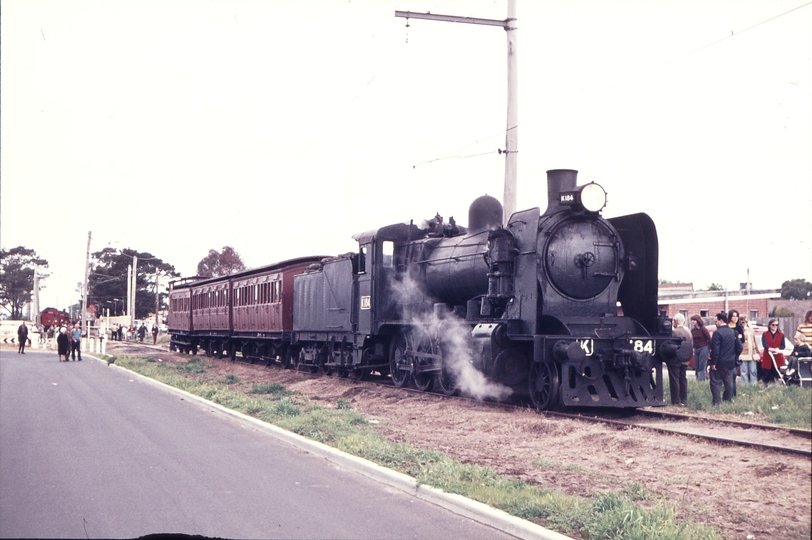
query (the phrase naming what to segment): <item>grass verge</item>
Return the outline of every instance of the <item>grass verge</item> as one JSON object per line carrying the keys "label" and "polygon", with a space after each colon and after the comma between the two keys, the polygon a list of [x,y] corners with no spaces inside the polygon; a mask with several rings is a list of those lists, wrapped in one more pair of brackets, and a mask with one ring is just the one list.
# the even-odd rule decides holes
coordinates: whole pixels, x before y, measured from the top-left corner
{"label": "grass verge", "polygon": [[306,397],[289,392],[281,384],[255,385],[246,394],[231,387],[232,381],[215,381],[205,376],[205,362],[194,356],[185,364],[162,363],[151,358],[121,356],[107,358],[107,361],[235,410],[413,477],[420,483],[465,496],[560,532],[588,539],[602,538],[651,539],[721,539],[721,534],[706,525],[678,519],[676,509],[662,500],[657,508],[647,508],[637,502],[653,498],[640,484],[627,486],[618,492],[604,492],[589,498],[574,497],[502,476],[490,468],[460,462],[439,452],[423,450],[409,445],[387,441],[362,415],[352,410],[343,399],[331,404],[320,401],[316,404]]}
{"label": "grass verge", "polygon": [[[774,384],[767,385],[759,384],[751,385],[737,381],[737,395],[729,402],[724,402],[718,407],[713,407],[709,381],[688,380],[687,408],[694,411],[711,411],[725,415],[735,416],[738,420],[782,425],[795,428],[812,429],[812,389]],[[664,395],[667,402],[671,398],[667,377],[664,377]]]}

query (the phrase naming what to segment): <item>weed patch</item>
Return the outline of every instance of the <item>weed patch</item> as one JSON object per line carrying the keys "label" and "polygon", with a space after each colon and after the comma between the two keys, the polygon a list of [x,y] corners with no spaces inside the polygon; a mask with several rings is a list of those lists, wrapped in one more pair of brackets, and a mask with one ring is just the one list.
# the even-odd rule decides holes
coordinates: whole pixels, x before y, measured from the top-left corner
{"label": "weed patch", "polygon": [[261,394],[278,399],[291,395],[291,392],[288,392],[283,385],[277,382],[269,384],[254,384],[249,392],[253,394]]}
{"label": "weed patch", "polygon": [[[724,402],[718,407],[713,407],[710,389],[708,381],[689,380],[687,405],[689,409],[697,411],[713,411],[743,419],[747,421],[768,423],[812,430],[812,389],[793,386],[786,387],[776,384],[765,386],[761,384],[751,385],[737,381],[737,395],[729,402]],[[669,390],[665,388],[666,396]]]}

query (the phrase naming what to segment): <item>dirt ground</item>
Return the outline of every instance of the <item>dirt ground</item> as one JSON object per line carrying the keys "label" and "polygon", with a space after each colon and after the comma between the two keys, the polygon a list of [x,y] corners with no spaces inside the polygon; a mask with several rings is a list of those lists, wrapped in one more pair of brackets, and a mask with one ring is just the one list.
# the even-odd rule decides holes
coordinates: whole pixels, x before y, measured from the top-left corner
{"label": "dirt ground", "polygon": [[[689,437],[665,435],[638,429],[618,430],[611,427],[552,417],[530,410],[501,410],[470,401],[450,400],[437,395],[414,393],[374,384],[292,371],[203,358],[209,374],[221,379],[232,373],[247,390],[254,384],[282,383],[288,390],[319,398],[323,406],[335,405],[339,398],[350,402],[354,410],[377,422],[378,428],[388,439],[442,452],[463,461],[490,467],[505,475],[583,498],[598,492],[646,489],[654,497],[639,503],[652,506],[665,502],[677,507],[681,518],[715,526],[727,539],[778,539],[810,538],[812,498],[812,468],[808,458],[709,443]],[[187,362],[188,356],[151,350],[149,354],[164,361]]]}

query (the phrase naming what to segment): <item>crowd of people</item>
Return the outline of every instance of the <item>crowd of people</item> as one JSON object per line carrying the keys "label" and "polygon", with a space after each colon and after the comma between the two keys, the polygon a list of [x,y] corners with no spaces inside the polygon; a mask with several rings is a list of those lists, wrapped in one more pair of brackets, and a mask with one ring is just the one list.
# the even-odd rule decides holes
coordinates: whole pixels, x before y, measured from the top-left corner
{"label": "crowd of people", "polygon": [[[143,323],[137,328],[132,325],[126,327],[120,324],[114,325],[110,330],[110,339],[113,341],[135,340],[137,338],[142,343],[149,332],[145,324]],[[157,339],[159,331],[157,325],[153,325],[152,328],[151,333],[153,340],[153,345],[157,343]]]}
{"label": "crowd of people", "polygon": [[[82,361],[81,348],[82,330],[79,322],[72,326],[68,325],[60,327],[56,326],[44,327],[41,332],[35,327],[33,332],[42,334],[42,343],[56,343],[59,362],[76,361]],[[149,332],[152,336],[153,345],[157,344],[157,339],[159,332],[158,326],[154,324],[150,332],[143,322],[137,330],[133,325],[126,327],[120,324],[116,325],[110,329],[109,339],[114,341],[133,340],[137,339],[142,343]],[[24,321],[17,329],[18,354],[25,354],[26,345],[30,344],[29,329]]]}
{"label": "crowd of people", "polygon": [[[778,319],[770,319],[767,329],[758,341],[746,318],[741,316],[736,309],[716,314],[714,322],[716,328],[712,335],[701,316],[695,314],[689,319],[692,326],[690,330],[685,326],[685,317],[681,314],[674,315],[672,335],[687,341],[693,345],[696,380],[701,381],[709,380],[713,405],[719,405],[723,401],[730,401],[736,394],[736,384],[740,369],[743,384],[770,384],[786,376],[790,376],[798,370],[798,358],[812,357],[812,310],[807,311],[803,322],[798,326],[791,343],[780,329]],[[687,379],[688,363],[675,360],[667,364],[672,405],[687,405]]]}

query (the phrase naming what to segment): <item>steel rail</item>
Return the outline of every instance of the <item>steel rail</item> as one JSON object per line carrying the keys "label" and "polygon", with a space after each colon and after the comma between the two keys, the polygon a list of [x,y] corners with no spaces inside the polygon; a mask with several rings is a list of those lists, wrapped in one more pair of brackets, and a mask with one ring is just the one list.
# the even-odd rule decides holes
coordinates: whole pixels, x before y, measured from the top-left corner
{"label": "steel rail", "polygon": [[[812,450],[801,449],[742,440],[688,432],[656,426],[652,426],[619,420],[614,420],[595,415],[577,414],[554,411],[545,411],[548,415],[587,421],[621,427],[633,427],[666,434],[672,434],[690,437],[721,443],[767,450],[777,452],[799,455],[812,458]],[[708,423],[735,423],[735,421],[728,421],[723,419],[717,420],[712,418],[681,415],[686,420],[700,421]],[[750,424],[751,428],[761,429],[765,431],[780,431],[789,432],[790,428],[786,428],[760,424]],[[663,413],[667,415],[671,413]],[[806,430],[798,430],[803,432]]]}

